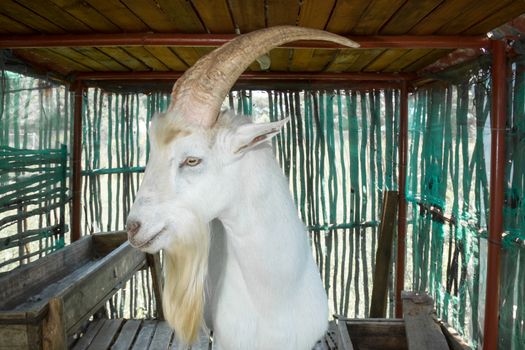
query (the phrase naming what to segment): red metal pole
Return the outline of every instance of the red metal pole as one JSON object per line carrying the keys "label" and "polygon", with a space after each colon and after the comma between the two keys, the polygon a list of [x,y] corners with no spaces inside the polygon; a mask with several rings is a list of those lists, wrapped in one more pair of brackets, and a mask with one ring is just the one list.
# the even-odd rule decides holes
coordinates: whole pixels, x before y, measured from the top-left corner
{"label": "red metal pole", "polygon": [[403,312],[402,306],[401,293],[404,288],[405,273],[406,227],[406,181],[408,132],[408,91],[407,80],[401,83],[400,106],[400,123],[399,146],[399,195],[398,218],[397,253],[395,292],[396,299],[395,308],[395,314],[396,318],[402,318]]}
{"label": "red metal pole", "polygon": [[490,208],[488,235],[487,286],[486,293],[483,350],[490,350],[497,349],[498,343],[500,276],[500,265],[501,243],[503,227],[504,182],[505,174],[505,138],[507,103],[507,76],[506,45],[505,41],[492,41],[492,48],[493,59],[492,64],[492,87],[491,136]]}
{"label": "red metal pole", "polygon": [[80,239],[81,235],[81,191],[82,187],[81,164],[82,127],[82,118],[83,100],[84,88],[80,82],[76,82],[73,87],[74,95],[74,113],[73,136],[72,168],[72,219],[71,240],[72,242]]}
{"label": "red metal pole", "polygon": [[[237,35],[229,34],[192,34],[170,33],[138,33],[102,34],[33,35],[0,35],[0,48],[35,48],[80,47],[129,46],[155,46],[218,47],[232,40]],[[409,49],[422,48],[450,49],[459,48],[486,48],[490,45],[486,36],[454,36],[438,35],[421,36],[400,35],[396,36],[347,36],[360,44],[362,49],[380,48],[384,49],[393,48],[405,48]],[[280,47],[291,48],[344,48],[344,46],[332,43],[320,41],[298,41],[285,44]]]}
{"label": "red metal pole", "polygon": [[[418,77],[416,74],[404,73],[369,73],[353,72],[331,73],[297,72],[245,72],[239,78],[239,80],[298,80],[333,81],[393,81],[412,80]],[[142,72],[80,72],[75,75],[75,79],[79,81],[96,80],[169,80],[175,80],[181,77],[184,72],[154,71],[144,71]]]}

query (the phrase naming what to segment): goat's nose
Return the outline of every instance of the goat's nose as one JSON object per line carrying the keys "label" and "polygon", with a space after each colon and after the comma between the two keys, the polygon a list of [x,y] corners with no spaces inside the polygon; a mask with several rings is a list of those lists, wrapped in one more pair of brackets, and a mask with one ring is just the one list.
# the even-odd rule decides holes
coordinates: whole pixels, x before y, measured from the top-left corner
{"label": "goat's nose", "polygon": [[128,238],[133,238],[138,232],[141,226],[141,224],[139,221],[133,220],[128,220],[126,224]]}

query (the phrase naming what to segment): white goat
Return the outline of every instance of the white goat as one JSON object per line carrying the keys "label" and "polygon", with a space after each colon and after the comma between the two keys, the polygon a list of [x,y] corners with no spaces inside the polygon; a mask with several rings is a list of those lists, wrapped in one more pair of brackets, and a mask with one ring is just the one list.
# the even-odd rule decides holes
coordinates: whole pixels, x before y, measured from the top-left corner
{"label": "white goat", "polygon": [[163,248],[165,259],[164,311],[166,318],[182,342],[193,343],[205,317],[208,327],[214,331],[216,349],[227,350],[270,349],[311,349],[326,331],[328,317],[327,298],[307,240],[307,236],[289,192],[288,184],[272,153],[268,140],[278,133],[287,120],[262,124],[253,124],[243,117],[220,111],[221,104],[234,82],[253,60],[278,45],[297,40],[326,40],[353,47],[358,46],[354,42],[330,33],[311,29],[284,26],[265,29],[240,36],[200,60],[179,79],[173,88],[172,101],[167,112],[154,118],[149,130],[151,150],[143,180],[127,221],[128,237],[132,245],[146,252],[155,253]]}

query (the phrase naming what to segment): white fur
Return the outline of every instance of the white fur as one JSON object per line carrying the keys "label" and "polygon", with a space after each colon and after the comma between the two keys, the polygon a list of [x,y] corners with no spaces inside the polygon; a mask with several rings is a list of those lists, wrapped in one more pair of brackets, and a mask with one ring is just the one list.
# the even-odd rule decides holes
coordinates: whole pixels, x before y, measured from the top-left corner
{"label": "white fur", "polygon": [[[141,221],[140,231],[129,241],[146,252],[155,252],[163,248],[168,255],[171,246],[187,241],[195,216],[210,224],[210,249],[205,304],[205,317],[208,327],[214,331],[215,348],[222,350],[271,349],[310,350],[326,331],[328,316],[327,298],[311,253],[304,226],[297,216],[297,210],[290,195],[287,182],[266,141],[277,133],[284,123],[252,124],[245,118],[226,114],[222,115],[214,127],[210,130],[184,125],[169,125],[191,132],[164,144],[158,140],[168,126],[167,116],[156,117],[150,130],[151,152],[144,179],[127,221]],[[200,165],[194,167],[180,166],[188,156],[203,159]],[[161,230],[161,235],[149,242]]]}

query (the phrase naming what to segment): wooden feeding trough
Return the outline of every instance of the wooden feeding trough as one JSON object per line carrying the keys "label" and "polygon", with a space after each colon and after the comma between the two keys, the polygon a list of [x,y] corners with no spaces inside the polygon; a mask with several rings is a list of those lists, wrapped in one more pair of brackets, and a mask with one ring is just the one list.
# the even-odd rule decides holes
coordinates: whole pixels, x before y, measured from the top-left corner
{"label": "wooden feeding trough", "polygon": [[338,318],[336,322],[332,324],[327,340],[330,338],[334,344],[329,349],[356,350],[465,350],[471,349],[459,336],[456,332],[446,325],[438,321],[435,317],[432,298],[425,294],[420,294],[412,292],[402,292],[403,306],[403,319],[386,319],[382,318],[368,319],[354,319]]}
{"label": "wooden feeding trough", "polygon": [[149,265],[158,271],[157,259],[147,259],[146,254],[133,248],[127,243],[125,232],[117,232],[87,236],[68,246],[35,262],[10,272],[0,278],[0,350],[25,349],[31,350],[46,349],[67,349],[69,338],[94,314],[103,307],[106,301],[137,271]]}

